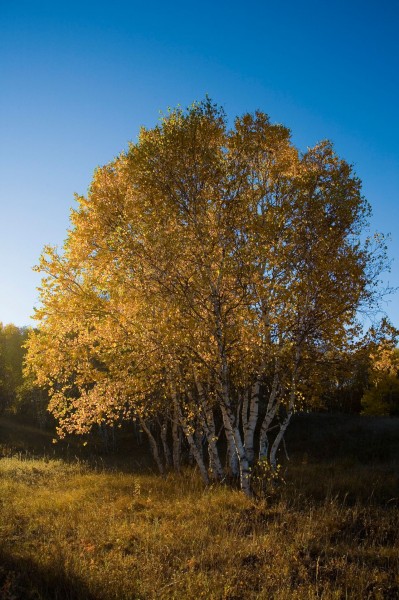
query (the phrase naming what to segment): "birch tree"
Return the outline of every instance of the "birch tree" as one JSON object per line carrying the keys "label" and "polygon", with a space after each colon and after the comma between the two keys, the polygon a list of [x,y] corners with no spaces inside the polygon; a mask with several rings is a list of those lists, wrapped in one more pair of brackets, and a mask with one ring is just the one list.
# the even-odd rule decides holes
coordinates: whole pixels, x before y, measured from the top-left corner
{"label": "birch tree", "polygon": [[[369,214],[369,205],[361,194],[361,186],[351,167],[336,155],[330,142],[323,142],[302,154],[293,146],[288,128],[272,124],[265,113],[246,114],[229,127],[224,111],[207,99],[186,109],[171,110],[154,129],[142,129],[137,143],[95,174],[87,198],[80,196],[62,253],[46,247],[38,269],[45,272],[41,293],[42,306],[37,312],[38,328],[29,343],[28,362],[38,381],[52,389],[50,408],[59,419],[61,430],[86,431],[98,421],[138,417],[149,436],[160,471],[173,464],[180,469],[182,435],[205,481],[238,477],[242,491],[251,496],[251,468],[260,460],[277,469],[278,450],[295,409],[306,404],[313,361],[343,346],[355,335],[358,309],[375,301],[375,284],[384,262],[383,238],[363,242],[361,236]],[[151,419],[159,421],[159,440],[151,432]],[[229,464],[222,466],[221,449],[225,448]]]}

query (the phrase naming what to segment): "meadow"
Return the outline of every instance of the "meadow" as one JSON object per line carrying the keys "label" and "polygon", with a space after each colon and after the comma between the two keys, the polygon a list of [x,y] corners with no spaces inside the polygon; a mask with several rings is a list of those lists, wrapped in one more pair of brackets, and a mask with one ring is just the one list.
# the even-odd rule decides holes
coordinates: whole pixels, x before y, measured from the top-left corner
{"label": "meadow", "polygon": [[114,454],[95,453],[71,440],[68,445],[51,446],[52,434],[19,424],[10,419],[0,419],[0,600],[119,600],[181,599],[248,600],[329,599],[395,600],[399,597],[399,541],[398,518],[399,492],[399,419],[310,414],[297,416],[287,434],[286,446],[289,459],[281,455],[283,482],[273,487],[258,483],[259,498],[253,501],[228,485],[204,488],[195,469],[187,467],[181,475],[169,474],[163,479],[141,459],[139,451],[123,446]]}

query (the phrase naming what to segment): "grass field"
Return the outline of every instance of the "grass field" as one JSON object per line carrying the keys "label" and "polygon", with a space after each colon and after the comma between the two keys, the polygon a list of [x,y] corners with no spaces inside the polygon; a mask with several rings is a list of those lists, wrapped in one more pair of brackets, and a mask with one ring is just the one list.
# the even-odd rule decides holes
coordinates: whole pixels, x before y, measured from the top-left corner
{"label": "grass field", "polygon": [[3,456],[0,461],[0,600],[114,599],[201,598],[233,600],[260,599],[350,599],[397,600],[399,596],[399,534],[398,527],[399,485],[399,421],[354,417],[305,415],[297,418],[287,438],[287,448],[290,458],[283,466],[285,482],[260,501],[254,502],[228,487],[204,488],[196,472],[188,468],[180,477],[172,474],[163,480],[129,456],[129,469],[116,469],[114,458],[84,460],[70,450],[69,461],[50,455],[51,439],[45,434],[4,420],[0,421],[0,444]]}

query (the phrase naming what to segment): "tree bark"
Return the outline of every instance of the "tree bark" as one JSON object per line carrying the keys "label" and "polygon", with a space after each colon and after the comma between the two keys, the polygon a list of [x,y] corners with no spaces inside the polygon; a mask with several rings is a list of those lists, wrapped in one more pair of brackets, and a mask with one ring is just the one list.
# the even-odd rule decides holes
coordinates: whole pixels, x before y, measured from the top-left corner
{"label": "tree bark", "polygon": [[224,402],[221,406],[224,424],[225,424],[226,435],[228,439],[233,441],[239,462],[240,485],[241,489],[247,496],[252,497],[253,495],[250,480],[250,466],[245,452],[245,448],[243,444],[238,426],[234,422],[234,417],[229,405]]}
{"label": "tree bark", "polygon": [[211,478],[217,481],[221,481],[224,477],[223,467],[221,463],[217,446],[217,439],[215,427],[213,411],[211,405],[210,407],[206,401],[204,387],[194,373],[194,378],[197,389],[199,400],[199,417],[207,440],[210,472]]}
{"label": "tree bark", "polygon": [[171,454],[167,439],[168,435],[168,424],[169,418],[167,414],[166,414],[163,419],[161,426],[161,439],[164,453],[166,468],[170,469],[171,463]]}
{"label": "tree bark", "polygon": [[180,432],[178,415],[175,405],[174,410],[172,422],[172,442],[173,464],[174,470],[179,473],[181,469],[181,436]]}
{"label": "tree bark", "polygon": [[179,419],[181,425],[184,433],[189,444],[190,449],[200,471],[203,480],[206,485],[210,484],[209,483],[209,476],[204,462],[202,454],[199,449],[195,441],[193,428],[187,422],[183,415],[178,399],[175,394],[174,401]]}
{"label": "tree bark", "polygon": [[251,396],[249,406],[249,415],[246,424],[243,423],[245,451],[250,465],[252,466],[255,458],[254,441],[255,428],[257,424],[259,411],[259,401],[260,387],[261,383],[259,378],[251,388]]}
{"label": "tree bark", "polygon": [[149,428],[147,426],[144,419],[140,418],[140,423],[143,429],[147,435],[149,440],[153,456],[154,459],[158,467],[160,474],[163,475],[165,474],[165,469],[159,454],[159,451],[157,443]]}
{"label": "tree bark", "polygon": [[281,442],[283,440],[285,432],[288,426],[292,416],[293,412],[293,406],[288,409],[287,415],[280,427],[279,431],[272,445],[270,452],[270,465],[275,472],[277,468],[277,452]]}
{"label": "tree bark", "polygon": [[276,372],[273,379],[272,389],[270,394],[265,416],[261,426],[259,444],[259,461],[264,460],[268,458],[268,451],[269,447],[268,432],[271,424],[276,414],[278,407],[279,378]]}

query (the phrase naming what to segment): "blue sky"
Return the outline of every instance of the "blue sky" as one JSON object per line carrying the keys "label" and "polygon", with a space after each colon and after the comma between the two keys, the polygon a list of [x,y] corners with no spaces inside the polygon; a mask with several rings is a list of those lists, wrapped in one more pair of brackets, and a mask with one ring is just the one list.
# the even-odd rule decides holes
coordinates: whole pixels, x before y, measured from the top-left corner
{"label": "blue sky", "polygon": [[[303,150],[324,138],[332,139],[339,154],[353,164],[373,209],[372,229],[392,234],[388,254],[393,260],[391,273],[384,278],[399,288],[399,44],[398,39],[399,5],[398,1],[309,1],[185,2],[70,2],[0,1],[0,201],[1,205],[0,322],[30,325],[40,277],[31,270],[45,244],[62,245],[69,222],[69,209],[74,205],[73,192],[86,193],[95,166],[106,163],[126,147],[129,140],[135,141],[140,125],[154,126],[162,109],[179,104],[186,106],[208,94],[226,109],[229,117],[259,108],[269,114],[273,122],[281,122],[292,129],[294,142]],[[394,325],[399,326],[399,293],[394,293],[385,308]]]}

